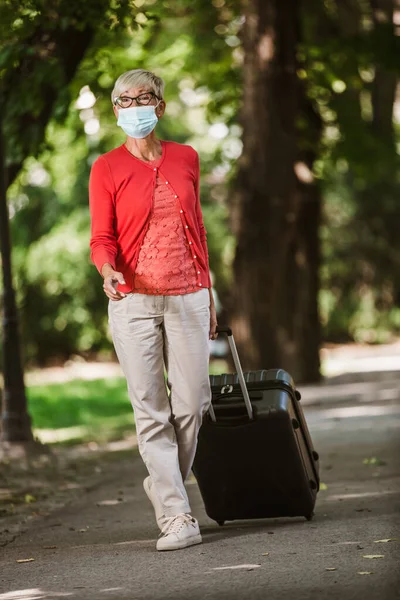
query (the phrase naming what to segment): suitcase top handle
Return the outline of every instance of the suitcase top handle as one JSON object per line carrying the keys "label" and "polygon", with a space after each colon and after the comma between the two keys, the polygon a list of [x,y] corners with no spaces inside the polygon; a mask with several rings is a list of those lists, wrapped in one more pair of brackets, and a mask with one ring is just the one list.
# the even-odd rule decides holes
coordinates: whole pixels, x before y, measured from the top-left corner
{"label": "suitcase top handle", "polygon": [[229,337],[233,335],[232,333],[232,329],[229,327],[227,327],[217,326],[216,331],[216,333],[224,333]]}
{"label": "suitcase top handle", "polygon": [[[246,407],[247,412],[250,420],[253,420],[253,408],[250,399],[243,373],[235,342],[233,336],[231,328],[227,327],[222,327],[218,326],[216,330],[217,333],[224,333],[228,336],[228,340],[230,348],[232,354],[238,377],[241,389]],[[215,414],[211,403],[209,410],[209,414],[213,422],[217,421],[216,420]]]}

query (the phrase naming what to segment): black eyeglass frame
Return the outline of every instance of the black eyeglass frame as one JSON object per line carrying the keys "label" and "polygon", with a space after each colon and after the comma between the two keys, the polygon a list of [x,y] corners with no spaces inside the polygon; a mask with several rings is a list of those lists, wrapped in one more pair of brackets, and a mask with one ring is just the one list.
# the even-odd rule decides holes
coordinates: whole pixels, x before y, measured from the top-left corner
{"label": "black eyeglass frame", "polygon": [[[136,101],[142,96],[150,94],[154,99],[155,97],[158,101],[163,100],[157,96],[154,92],[150,91],[147,92],[144,92],[138,95],[137,97],[121,96],[114,98],[114,105],[118,105],[121,108],[128,108],[132,106],[134,100],[136,103],[136,105],[141,106],[149,106],[151,101],[151,98],[147,104],[141,104]],[[123,98],[131,101],[129,105],[127,106],[121,106],[121,104],[119,104],[119,100]]]}

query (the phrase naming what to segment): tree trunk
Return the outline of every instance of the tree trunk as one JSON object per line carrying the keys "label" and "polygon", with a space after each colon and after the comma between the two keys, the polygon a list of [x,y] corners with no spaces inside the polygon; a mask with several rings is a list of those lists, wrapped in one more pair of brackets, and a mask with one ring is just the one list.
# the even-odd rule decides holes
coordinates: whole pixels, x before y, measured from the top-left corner
{"label": "tree trunk", "polygon": [[3,277],[3,350],[4,377],[3,404],[1,415],[1,441],[33,441],[30,418],[27,412],[27,399],[26,399],[20,350],[17,312],[11,272],[11,250],[9,230],[9,222],[6,198],[5,162],[3,140],[2,119],[0,114],[0,248]]}
{"label": "tree trunk", "polygon": [[244,3],[245,23],[243,29],[244,69],[244,91],[242,115],[243,137],[243,150],[232,197],[232,226],[237,238],[232,299],[232,323],[245,368],[252,369],[280,367],[289,370],[297,381],[316,381],[319,377],[319,353],[320,333],[317,304],[319,256],[318,230],[320,215],[320,194],[313,182],[310,170],[313,160],[312,152],[300,151],[300,136],[305,139],[308,134],[298,128],[298,120],[305,115],[309,107],[303,87],[297,76],[296,54],[300,35],[300,6],[298,0],[248,0]]}
{"label": "tree trunk", "polygon": [[[393,108],[395,99],[398,76],[397,72],[393,69],[383,68],[382,65],[377,65],[375,72],[375,76],[372,87],[373,121],[372,125],[374,133],[385,139],[391,150],[395,153],[394,131],[393,120]],[[388,37],[393,39],[395,35],[393,19],[395,6],[394,5],[394,0],[371,0],[371,5],[375,29],[380,25],[384,25],[387,29]]]}
{"label": "tree trunk", "polygon": [[4,386],[2,406],[0,410],[1,426],[1,439],[8,442],[32,441],[31,421],[27,411],[27,401],[25,391],[18,325],[18,316],[12,279],[10,235],[6,191],[18,174],[26,157],[37,153],[44,139],[47,124],[59,97],[63,92],[56,80],[54,84],[43,88],[46,100],[38,114],[27,113],[26,117],[12,122],[13,140],[19,139],[19,160],[9,160],[6,167],[3,128],[3,120],[11,90],[17,94],[21,78],[32,79],[32,89],[37,82],[35,78],[38,65],[43,61],[41,51],[46,51],[49,57],[57,59],[59,68],[62,72],[64,85],[68,87],[95,33],[92,28],[71,27],[65,30],[61,22],[60,28],[54,31],[54,26],[49,27],[53,37],[40,28],[32,34],[32,44],[35,48],[35,52],[26,54],[19,64],[19,69],[10,69],[5,73],[0,91],[0,224],[1,253],[4,287],[3,298],[3,346]]}
{"label": "tree trunk", "polygon": [[[388,311],[395,305],[399,306],[400,298],[400,278],[399,274],[400,258],[400,247],[398,229],[400,210],[398,199],[398,186],[400,166],[396,143],[393,115],[398,79],[398,72],[379,63],[375,66],[375,75],[371,90],[372,114],[371,131],[375,141],[375,177],[365,190],[359,193],[358,206],[358,218],[367,230],[368,235],[364,254],[373,266],[371,282],[375,287],[375,304],[381,312]],[[371,6],[375,32],[389,41],[395,39],[395,30],[393,20],[395,6],[393,0],[371,0]]]}

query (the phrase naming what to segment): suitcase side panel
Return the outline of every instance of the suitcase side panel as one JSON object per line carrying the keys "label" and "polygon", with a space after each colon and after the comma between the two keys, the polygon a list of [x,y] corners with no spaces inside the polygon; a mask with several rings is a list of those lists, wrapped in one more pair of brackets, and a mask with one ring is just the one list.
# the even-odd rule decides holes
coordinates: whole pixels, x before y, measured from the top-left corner
{"label": "suitcase side panel", "polygon": [[293,400],[295,413],[300,425],[300,429],[302,433],[309,457],[311,465],[312,465],[317,485],[318,486],[317,491],[319,490],[320,479],[319,476],[319,456],[314,447],[307,423],[304,413],[303,409],[300,403],[300,399],[295,398],[294,402]]}
{"label": "suitcase side panel", "polygon": [[243,410],[243,401],[238,390],[238,398],[231,400],[224,398],[222,404],[227,406],[225,417],[221,417],[221,407],[215,404],[217,423],[211,422],[206,415],[199,434],[198,450],[193,469],[209,516],[217,521],[280,516],[311,516],[315,503],[317,485],[301,428],[292,426],[296,417],[294,400],[287,390],[276,389],[257,391],[258,397],[254,402],[257,417],[252,422],[242,413],[242,419],[233,420],[231,412],[238,403]]}
{"label": "suitcase side panel", "polygon": [[[248,389],[254,412],[255,418],[259,417],[262,412],[281,411],[289,411],[289,401],[292,405],[292,413],[291,418],[298,422],[300,431],[296,434],[304,438],[305,453],[309,454],[307,459],[308,471],[311,465],[313,477],[319,490],[319,457],[314,448],[301,404],[299,402],[300,396],[296,391],[290,375],[283,370],[263,370],[244,374],[248,376],[252,373],[257,381],[248,383]],[[226,374],[216,377],[223,386],[215,385],[212,389],[212,401],[217,421],[229,423],[233,426],[241,421],[245,422],[248,418],[240,387],[235,378],[236,374]],[[226,391],[224,386],[230,386]]]}
{"label": "suitcase side panel", "polygon": [[290,421],[297,444],[299,454],[301,458],[308,481],[316,493],[319,488],[319,469],[314,458],[311,438],[301,406],[294,393],[289,393],[286,388],[284,390],[280,389],[265,390],[257,413],[259,418],[269,415],[271,411],[277,410],[287,414],[287,417]]}
{"label": "suitcase side panel", "polygon": [[311,516],[314,507],[316,494],[310,485],[296,437],[288,414],[285,419],[278,413],[272,413],[268,417],[234,427],[217,426],[209,421],[204,423],[199,434],[198,450],[193,468],[209,516],[217,521],[240,519],[288,516]]}

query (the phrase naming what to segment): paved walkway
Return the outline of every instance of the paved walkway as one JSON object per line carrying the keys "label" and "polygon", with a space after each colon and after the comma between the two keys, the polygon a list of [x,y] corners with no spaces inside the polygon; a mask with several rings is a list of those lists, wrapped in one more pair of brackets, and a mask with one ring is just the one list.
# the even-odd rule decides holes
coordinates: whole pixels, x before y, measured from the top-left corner
{"label": "paved walkway", "polygon": [[[372,372],[386,374],[397,371],[397,376],[400,377],[400,339],[390,344],[374,345],[351,344],[323,346],[320,351],[322,370],[323,374],[332,381],[335,376],[354,378],[361,374],[365,376]],[[66,382],[77,378],[89,380],[105,377],[114,377],[123,376],[118,362],[87,362],[82,357],[76,356],[75,358],[67,361],[62,365],[53,367],[37,369],[29,371],[25,374],[26,385],[41,385]],[[227,343],[225,351],[229,352]]]}
{"label": "paved walkway", "polygon": [[[373,380],[358,394],[326,397],[324,402],[313,401],[310,389],[304,390],[305,411],[316,447],[321,457],[321,477],[325,487],[319,494],[314,521],[308,523],[303,519],[277,519],[229,523],[221,528],[206,517],[196,483],[192,481],[188,486],[194,514],[199,518],[203,534],[203,545],[171,553],[157,553],[155,549],[156,530],[151,510],[142,488],[145,470],[135,450],[115,456],[94,480],[80,481],[78,492],[68,505],[47,515],[34,517],[15,538],[0,549],[0,600],[26,600],[68,598],[75,600],[197,600],[274,599],[285,600],[335,599],[389,600],[400,598],[400,403],[394,392],[378,395],[382,385]],[[33,558],[30,562],[15,562]]]}

